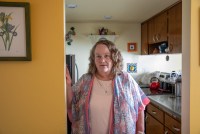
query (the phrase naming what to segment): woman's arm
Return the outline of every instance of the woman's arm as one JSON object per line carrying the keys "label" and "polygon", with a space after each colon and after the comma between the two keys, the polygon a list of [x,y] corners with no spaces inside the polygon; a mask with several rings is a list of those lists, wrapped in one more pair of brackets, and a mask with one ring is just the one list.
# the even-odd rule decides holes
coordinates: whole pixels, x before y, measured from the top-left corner
{"label": "woman's arm", "polygon": [[67,85],[66,89],[67,87],[66,91],[67,95],[66,94],[67,98],[67,109],[70,110],[71,110],[72,95],[72,88],[71,84],[72,82],[68,68],[66,66],[66,87]]}
{"label": "woman's arm", "polygon": [[138,119],[136,123],[136,131],[137,129],[136,134],[144,134],[144,111],[143,110],[139,112],[138,115]]}

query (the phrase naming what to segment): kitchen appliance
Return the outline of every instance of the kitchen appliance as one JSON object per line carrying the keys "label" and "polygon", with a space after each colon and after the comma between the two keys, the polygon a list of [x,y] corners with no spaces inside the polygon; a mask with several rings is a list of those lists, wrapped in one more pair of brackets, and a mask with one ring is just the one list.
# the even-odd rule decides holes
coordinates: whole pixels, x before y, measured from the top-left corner
{"label": "kitchen appliance", "polygon": [[181,82],[177,82],[175,85],[175,89],[174,93],[175,97],[181,97],[181,93],[182,83]]}
{"label": "kitchen appliance", "polygon": [[178,75],[177,79],[176,80],[174,93],[175,97],[181,97],[182,81],[182,79],[181,75]]}
{"label": "kitchen appliance", "polygon": [[164,90],[170,89],[171,84],[170,86],[166,81],[170,78],[170,74],[171,73],[161,72],[159,77],[160,83],[160,88]]}
{"label": "kitchen appliance", "polygon": [[[168,94],[172,94],[172,89],[171,91],[172,86],[169,84],[165,82],[167,78],[168,79],[170,77],[170,73],[160,72],[155,74],[159,74],[158,75],[151,77],[150,81],[149,86],[145,86],[147,87],[140,86],[143,91],[147,96],[152,95],[157,95]],[[149,79],[144,79],[147,80]],[[157,70],[156,72],[158,72]]]}
{"label": "kitchen appliance", "polygon": [[79,76],[78,68],[76,63],[75,62],[75,55],[66,55],[66,64],[70,73],[70,74],[72,81],[72,85],[74,85],[77,80],[78,80]]}
{"label": "kitchen appliance", "polygon": [[152,77],[150,81],[150,90],[152,90],[152,92],[156,92],[156,90],[158,90],[160,86],[159,79],[156,77]]}
{"label": "kitchen appliance", "polygon": [[[66,64],[68,68],[72,81],[72,85],[74,85],[76,81],[76,77],[77,79],[77,81],[79,76],[78,75],[78,68],[75,62],[75,55],[66,55]],[[67,125],[68,129],[68,134],[71,134],[71,125],[72,125],[70,121],[68,115],[67,117],[67,121],[68,127]],[[77,77],[76,75],[77,73]]]}
{"label": "kitchen appliance", "polygon": [[177,79],[179,75],[176,71],[172,71],[170,74],[170,79],[168,79],[172,82],[176,82]]}
{"label": "kitchen appliance", "polygon": [[160,88],[166,91],[167,91],[173,95],[173,97],[180,97],[181,95],[181,89],[182,85],[181,80],[181,73],[175,72],[177,71],[173,71],[170,73],[161,72],[161,73],[159,77],[160,83]]}

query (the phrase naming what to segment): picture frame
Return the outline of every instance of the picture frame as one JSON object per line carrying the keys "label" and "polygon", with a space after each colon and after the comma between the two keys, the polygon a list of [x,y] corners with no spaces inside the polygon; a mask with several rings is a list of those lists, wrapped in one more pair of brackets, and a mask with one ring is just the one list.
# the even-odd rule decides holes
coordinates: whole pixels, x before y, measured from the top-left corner
{"label": "picture frame", "polygon": [[128,43],[127,46],[127,51],[130,52],[136,52],[137,50],[137,43],[131,42],[132,43]]}
{"label": "picture frame", "polygon": [[137,73],[137,63],[127,63],[127,72],[130,73]]}
{"label": "picture frame", "polygon": [[0,2],[0,61],[31,61],[31,49],[30,30],[30,4],[26,2]]}

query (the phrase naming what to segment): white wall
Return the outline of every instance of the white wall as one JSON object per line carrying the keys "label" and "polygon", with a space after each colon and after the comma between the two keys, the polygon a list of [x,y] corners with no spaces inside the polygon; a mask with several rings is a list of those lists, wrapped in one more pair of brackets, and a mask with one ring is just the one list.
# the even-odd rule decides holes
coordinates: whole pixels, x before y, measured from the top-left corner
{"label": "white wall", "polygon": [[138,50],[140,50],[141,39],[140,37],[141,33],[140,24],[122,23],[72,23],[67,23],[66,26],[66,33],[69,31],[72,26],[76,28],[75,29],[76,35],[72,37],[73,41],[71,46],[70,44],[70,46],[66,44],[66,54],[75,54],[76,56],[76,62],[78,66],[79,70],[79,76],[87,72],[89,62],[88,59],[90,51],[93,45],[92,42],[88,36],[88,35],[93,34],[98,34],[98,30],[102,27],[108,28],[111,32],[115,32],[118,36],[115,43],[119,49],[120,49],[125,60],[126,61],[131,62],[138,59],[139,58],[134,55],[139,55],[140,51],[135,52],[137,53],[128,53],[127,50],[127,43],[130,42],[136,42],[139,46]]}
{"label": "white wall", "polygon": [[[124,60],[124,69],[125,71],[127,67],[126,64],[129,63],[137,63],[137,68],[138,72],[132,74],[136,79],[137,80],[141,74],[148,72],[159,71],[170,72],[174,70],[179,72],[182,68],[181,69],[182,61],[182,55],[180,54],[170,54],[169,57],[170,57],[169,61],[165,61],[166,54],[158,55],[140,55],[141,53],[141,25],[138,23],[133,24],[131,23],[67,23],[66,26],[66,32],[68,32],[72,26],[76,28],[75,29],[76,35],[72,37],[73,41],[71,46],[70,44],[70,46],[66,44],[66,54],[75,54],[76,56],[76,62],[78,66],[79,70],[79,77],[83,74],[87,72],[89,62],[88,59],[90,51],[93,45],[92,42],[88,36],[88,35],[92,34],[96,34],[98,33],[98,29],[102,27],[108,28],[111,32],[115,32],[118,36],[119,35],[115,42],[115,43],[118,48],[122,53]],[[130,42],[136,42],[138,45],[138,51],[136,52],[127,52],[127,43],[129,43]]]}

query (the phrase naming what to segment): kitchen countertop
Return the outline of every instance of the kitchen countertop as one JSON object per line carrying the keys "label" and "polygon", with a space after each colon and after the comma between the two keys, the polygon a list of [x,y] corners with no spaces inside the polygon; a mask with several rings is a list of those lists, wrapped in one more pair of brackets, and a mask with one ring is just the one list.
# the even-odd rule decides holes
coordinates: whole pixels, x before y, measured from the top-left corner
{"label": "kitchen countertop", "polygon": [[181,97],[175,97],[172,95],[168,94],[166,95],[152,95],[148,96],[151,102],[152,103],[156,105],[161,109],[174,117],[180,120],[181,120]]}

